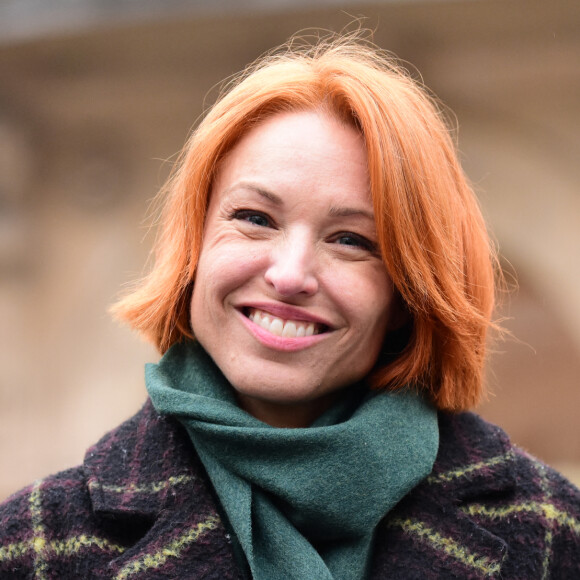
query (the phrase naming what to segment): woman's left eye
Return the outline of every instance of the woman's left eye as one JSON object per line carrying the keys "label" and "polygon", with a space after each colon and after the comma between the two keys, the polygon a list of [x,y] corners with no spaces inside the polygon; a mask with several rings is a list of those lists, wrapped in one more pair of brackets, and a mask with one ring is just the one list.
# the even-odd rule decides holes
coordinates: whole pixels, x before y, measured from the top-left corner
{"label": "woman's left eye", "polygon": [[376,244],[364,237],[356,234],[350,233],[342,233],[335,237],[333,241],[340,245],[349,246],[355,248],[359,248],[370,251],[376,251]]}

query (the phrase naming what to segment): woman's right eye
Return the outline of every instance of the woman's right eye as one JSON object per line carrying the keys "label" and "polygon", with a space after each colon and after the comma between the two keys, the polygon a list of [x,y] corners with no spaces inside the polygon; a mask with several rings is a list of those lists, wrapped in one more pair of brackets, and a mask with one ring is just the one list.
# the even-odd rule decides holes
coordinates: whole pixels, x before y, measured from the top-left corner
{"label": "woman's right eye", "polygon": [[271,219],[264,213],[253,210],[237,210],[232,215],[233,219],[243,220],[258,226],[263,227],[273,227]]}

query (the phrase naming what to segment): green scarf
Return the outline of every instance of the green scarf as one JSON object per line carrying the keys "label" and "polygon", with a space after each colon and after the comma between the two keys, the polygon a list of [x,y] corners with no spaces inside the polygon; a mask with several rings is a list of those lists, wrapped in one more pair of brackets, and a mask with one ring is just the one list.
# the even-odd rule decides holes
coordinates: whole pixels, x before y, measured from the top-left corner
{"label": "green scarf", "polygon": [[160,413],[176,417],[185,427],[206,469],[248,563],[254,580],[303,579],[332,580],[359,580],[367,576],[372,550],[374,533],[378,523],[408,492],[430,473],[438,447],[437,412],[412,392],[372,393],[360,385],[346,390],[343,399],[308,428],[274,428],[251,416],[237,406],[234,391],[213,361],[196,342],[175,344],[156,365],[146,366],[146,385],[154,406]]}

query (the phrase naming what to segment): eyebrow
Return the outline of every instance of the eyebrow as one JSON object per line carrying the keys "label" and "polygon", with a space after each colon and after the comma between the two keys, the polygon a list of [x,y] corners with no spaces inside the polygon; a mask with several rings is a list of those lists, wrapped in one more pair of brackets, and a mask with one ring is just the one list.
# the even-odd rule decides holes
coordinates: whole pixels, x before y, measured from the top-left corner
{"label": "eyebrow", "polygon": [[329,212],[330,217],[342,217],[361,216],[366,218],[373,222],[375,221],[373,213],[363,209],[346,207],[332,207]]}
{"label": "eyebrow", "polygon": [[[253,191],[276,205],[281,206],[285,204],[281,197],[270,191],[251,183],[245,182],[241,182],[233,185],[224,192],[227,195],[239,187]],[[359,208],[332,206],[329,211],[329,217],[342,217],[361,216],[375,223],[374,212]]]}
{"label": "eyebrow", "polygon": [[250,190],[258,194],[276,205],[282,206],[284,202],[283,202],[282,198],[275,194],[251,183],[245,182],[239,182],[241,183],[236,183],[224,191],[223,194],[228,195],[230,194],[238,188]]}

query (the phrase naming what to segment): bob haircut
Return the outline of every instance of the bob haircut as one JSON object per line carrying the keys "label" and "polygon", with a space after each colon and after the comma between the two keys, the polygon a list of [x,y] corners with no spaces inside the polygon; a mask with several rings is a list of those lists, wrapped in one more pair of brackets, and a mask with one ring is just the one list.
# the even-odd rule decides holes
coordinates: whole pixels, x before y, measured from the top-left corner
{"label": "bob haircut", "polygon": [[160,227],[153,251],[154,261],[152,270],[112,309],[116,316],[138,330],[163,353],[174,343],[193,336],[189,320],[190,299],[202,243],[205,216],[213,180],[221,160],[252,127],[282,111],[323,110],[356,127],[364,137],[379,246],[383,261],[398,293],[406,321],[403,343],[386,359],[382,356],[368,379],[373,388],[410,386],[424,391],[439,410],[459,411],[472,407],[481,400],[487,334],[494,304],[497,259],[476,199],[460,165],[454,143],[439,107],[426,91],[380,49],[356,35],[334,37],[299,46],[295,39],[256,61],[229,84],[186,143],[170,179],[161,193],[162,207]]}

